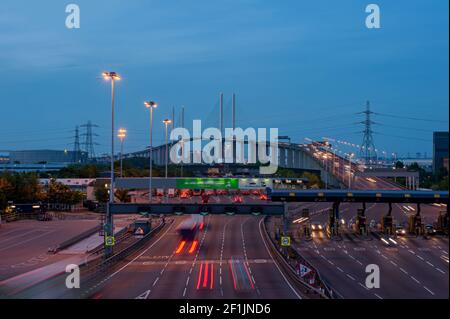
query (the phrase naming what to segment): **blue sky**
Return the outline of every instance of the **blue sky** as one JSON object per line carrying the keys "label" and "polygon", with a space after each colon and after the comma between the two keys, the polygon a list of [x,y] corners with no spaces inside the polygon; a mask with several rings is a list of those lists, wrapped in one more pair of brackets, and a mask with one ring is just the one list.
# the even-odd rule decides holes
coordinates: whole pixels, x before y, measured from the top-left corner
{"label": "blue sky", "polygon": [[305,137],[318,138],[325,136],[360,143],[362,126],[355,123],[363,119],[356,113],[364,110],[365,100],[370,100],[374,112],[433,120],[417,121],[378,115],[373,120],[381,124],[376,126],[375,143],[378,149],[401,154],[432,151],[431,138],[433,130],[448,130],[448,0],[420,1],[375,1],[381,7],[381,29],[371,31],[365,27],[365,7],[371,1],[259,1],[253,0],[195,1],[71,1],[81,8],[81,28],[69,30],[65,26],[65,6],[71,2],[45,1],[3,0],[0,6],[0,103],[1,107],[0,150],[49,148],[54,149],[72,148],[74,126],[90,121],[98,124],[97,153],[107,152],[109,148],[110,99],[109,86],[100,76],[102,70],[118,71],[124,79],[117,85],[117,125],[128,129],[125,151],[144,149],[148,139],[148,114],[142,101],[152,98],[161,104],[155,114],[155,144],[164,139],[162,119],[170,116],[173,106],[178,116],[181,105],[185,106],[187,124],[201,118],[207,126],[218,125],[218,92],[225,93],[226,123],[230,123],[230,102],[233,91],[237,94],[237,125],[243,127],[278,127],[281,135],[289,135],[295,142],[303,142]]}

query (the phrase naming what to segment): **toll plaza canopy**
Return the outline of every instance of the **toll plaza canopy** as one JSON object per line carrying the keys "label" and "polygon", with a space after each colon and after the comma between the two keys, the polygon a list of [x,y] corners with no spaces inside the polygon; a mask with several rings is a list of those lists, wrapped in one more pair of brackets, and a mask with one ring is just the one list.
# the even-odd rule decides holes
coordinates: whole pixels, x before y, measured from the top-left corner
{"label": "toll plaza canopy", "polygon": [[414,191],[392,190],[330,190],[326,189],[306,190],[274,190],[267,188],[267,194],[272,201],[301,202],[369,202],[392,203],[441,203],[448,204],[449,193],[445,191]]}
{"label": "toll plaza canopy", "polygon": [[[225,189],[229,190],[248,189],[264,189],[267,187],[272,187],[273,179],[269,178],[196,178],[198,177],[190,178],[157,178],[152,178],[152,187],[155,188],[171,189],[169,188],[180,189]],[[132,178],[126,177],[128,178],[115,178],[115,187],[127,189],[147,189],[149,184],[149,178],[145,177]],[[97,179],[96,183],[99,185],[103,185],[109,183],[109,178],[103,178],[101,179]]]}

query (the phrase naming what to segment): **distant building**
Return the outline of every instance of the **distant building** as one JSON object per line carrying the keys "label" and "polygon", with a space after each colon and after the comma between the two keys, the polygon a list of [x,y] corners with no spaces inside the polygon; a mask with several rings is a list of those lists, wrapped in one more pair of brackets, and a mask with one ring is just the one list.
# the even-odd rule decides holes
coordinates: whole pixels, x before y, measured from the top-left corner
{"label": "distant building", "polygon": [[22,150],[18,151],[9,151],[9,162],[12,164],[54,164],[58,163],[60,164],[83,163],[87,161],[87,152],[76,152],[64,150]]}
{"label": "distant building", "polygon": [[445,167],[445,162],[448,170],[449,143],[449,132],[433,132],[433,173],[436,174],[441,170],[441,168]]}
{"label": "distant building", "polygon": [[431,158],[430,159],[424,158],[400,158],[397,160],[401,161],[405,166],[413,165],[411,164],[417,163],[419,167],[423,169],[427,172],[432,172],[432,164],[433,162]]}
{"label": "distant building", "polygon": [[[59,179],[55,179],[55,181],[63,184],[69,187],[73,190],[77,190],[81,191],[86,192],[87,187],[95,182],[95,179],[89,178],[61,178]],[[49,186],[51,180],[47,178],[40,178],[39,181],[40,185],[46,188]]]}
{"label": "distant building", "polygon": [[44,172],[58,171],[68,166],[70,164],[65,163],[45,164],[23,164],[5,163],[1,163],[0,161],[0,172],[5,171],[21,173],[28,173],[35,172],[39,173]]}

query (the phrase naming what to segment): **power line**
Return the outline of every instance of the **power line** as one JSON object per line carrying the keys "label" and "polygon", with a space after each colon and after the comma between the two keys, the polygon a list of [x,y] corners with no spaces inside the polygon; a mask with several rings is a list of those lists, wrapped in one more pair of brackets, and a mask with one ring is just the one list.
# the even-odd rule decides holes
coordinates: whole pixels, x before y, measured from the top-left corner
{"label": "power line", "polygon": [[404,139],[413,140],[428,142],[430,142],[430,140],[428,139],[424,139],[412,137],[402,136],[386,134],[377,132],[374,132],[375,134],[380,135],[391,137]]}
{"label": "power line", "polygon": [[431,119],[419,118],[403,116],[395,115],[391,114],[377,113],[373,113],[380,116],[396,118],[401,119],[413,120],[418,121],[432,122],[439,123],[448,123],[448,121],[437,120]]}

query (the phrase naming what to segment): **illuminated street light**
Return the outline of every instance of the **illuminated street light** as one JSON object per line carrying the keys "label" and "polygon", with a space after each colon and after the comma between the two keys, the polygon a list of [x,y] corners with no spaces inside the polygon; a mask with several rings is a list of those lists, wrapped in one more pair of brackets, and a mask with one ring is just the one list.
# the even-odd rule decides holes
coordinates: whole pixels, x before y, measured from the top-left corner
{"label": "illuminated street light", "polygon": [[145,101],[144,103],[145,107],[149,109],[150,111],[150,136],[149,157],[149,199],[150,205],[152,202],[152,137],[153,117],[153,110],[157,107],[157,103],[153,101]]}
{"label": "illuminated street light", "polygon": [[354,153],[350,153],[349,156],[349,189],[351,189],[351,162],[352,164],[351,160],[354,155],[355,155]]}
{"label": "illuminated street light", "polygon": [[[111,157],[110,178],[110,182],[109,201],[107,205],[106,220],[106,227],[105,234],[108,238],[114,236],[113,218],[111,211],[110,206],[114,201],[114,95],[115,81],[120,80],[120,76],[115,72],[103,72],[102,75],[105,80],[111,80]],[[105,244],[105,254],[108,255],[112,253],[112,249],[110,245],[106,246]],[[106,245],[106,238],[105,243]]]}
{"label": "illuminated street light", "polygon": [[172,123],[173,122],[169,119],[165,119],[163,122],[165,125],[165,141],[166,145],[165,154],[165,178],[169,177],[168,176],[168,125]]}
{"label": "illuminated street light", "polygon": [[122,161],[123,155],[123,142],[126,136],[127,130],[123,128],[119,128],[118,133],[118,135],[117,135],[120,140],[121,144],[120,159],[120,176],[122,179],[123,175],[123,165]]}

